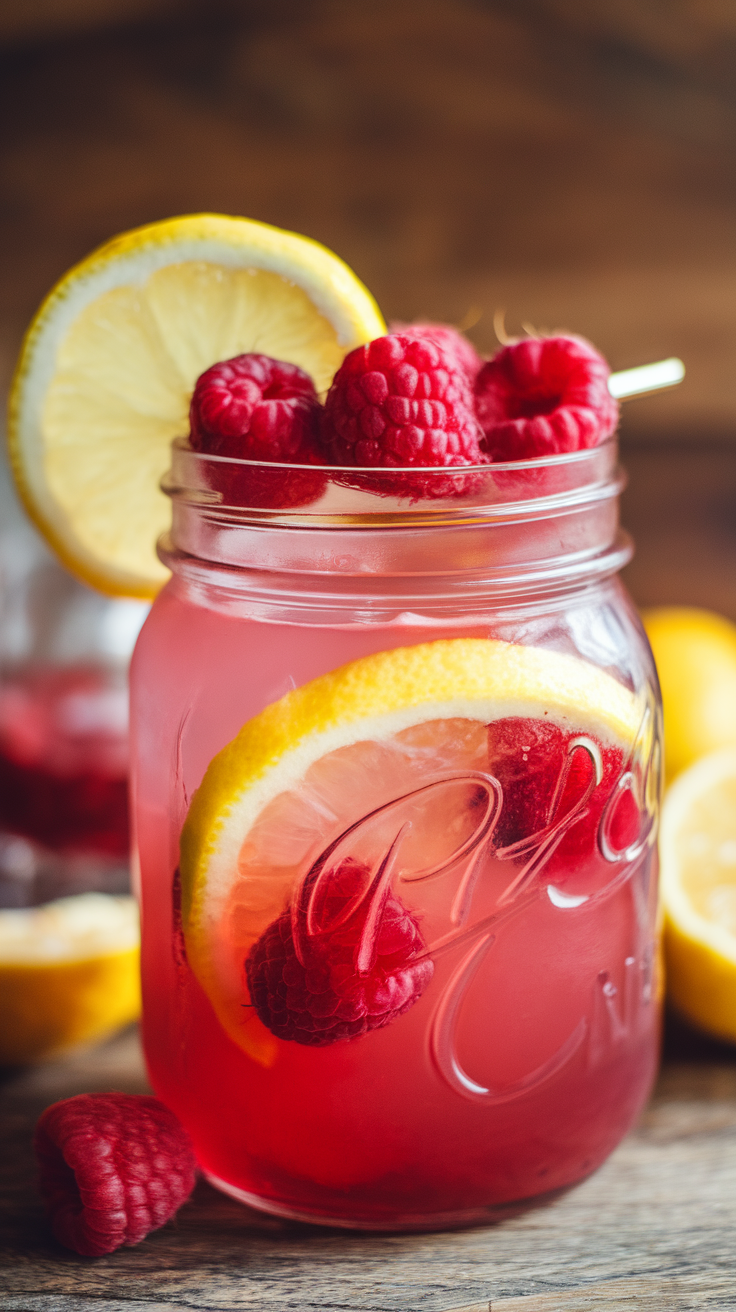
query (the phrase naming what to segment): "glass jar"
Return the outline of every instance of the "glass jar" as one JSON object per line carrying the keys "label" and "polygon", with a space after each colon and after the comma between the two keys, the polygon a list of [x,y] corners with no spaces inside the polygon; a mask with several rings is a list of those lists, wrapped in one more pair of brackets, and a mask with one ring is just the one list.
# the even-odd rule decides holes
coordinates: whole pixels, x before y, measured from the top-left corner
{"label": "glass jar", "polygon": [[658,1055],[660,983],[656,907],[656,832],[660,783],[660,711],[653,662],[635,611],[616,575],[632,551],[617,522],[621,478],[614,441],[589,451],[468,471],[305,470],[201,456],[177,441],[165,489],[173,499],[173,524],[159,551],[172,572],[140,635],[132,667],[133,797],[143,919],[144,1043],[153,1087],[187,1126],[208,1179],[238,1199],[279,1215],[359,1228],[432,1229],[488,1219],[501,1206],[566,1187],[595,1170],[632,1125],[650,1090]]}
{"label": "glass jar", "polygon": [[128,662],[148,605],[134,600],[106,598],[77,582],[55,560],[16,506],[4,466],[0,464],[0,865],[0,908],[36,906],[58,897],[94,891],[117,894],[129,892],[128,752]]}

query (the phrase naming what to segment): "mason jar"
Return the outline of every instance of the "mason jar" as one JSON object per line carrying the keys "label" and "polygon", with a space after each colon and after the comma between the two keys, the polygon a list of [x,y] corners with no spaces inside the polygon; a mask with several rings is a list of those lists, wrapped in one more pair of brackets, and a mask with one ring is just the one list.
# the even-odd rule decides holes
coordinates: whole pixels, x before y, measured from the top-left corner
{"label": "mason jar", "polygon": [[633,1124],[649,1092],[657,1063],[661,985],[657,939],[656,834],[660,787],[660,704],[652,660],[636,612],[616,574],[632,551],[617,522],[621,477],[614,440],[594,449],[537,460],[458,470],[303,469],[204,456],[177,441],[164,487],[173,501],[173,524],[159,551],[172,573],[142,630],[131,667],[134,834],[142,906],[145,1051],[152,1085],[190,1132],[200,1164],[212,1184],[248,1204],[282,1216],[358,1228],[423,1229],[482,1221],[503,1206],[558,1191],[593,1172]]}

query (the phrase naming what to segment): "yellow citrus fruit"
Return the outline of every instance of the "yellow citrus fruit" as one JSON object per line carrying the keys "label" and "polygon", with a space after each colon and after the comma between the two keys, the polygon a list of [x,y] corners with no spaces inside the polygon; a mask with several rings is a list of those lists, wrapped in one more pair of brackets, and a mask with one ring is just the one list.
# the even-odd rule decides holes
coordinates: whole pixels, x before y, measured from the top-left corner
{"label": "yellow citrus fruit", "polygon": [[67,897],[31,909],[0,909],[0,1064],[9,1065],[35,1061],[105,1037],[138,1017],[140,1008],[138,911],[135,899],[91,893]]}
{"label": "yellow citrus fruit", "polygon": [[158,484],[168,465],[170,440],[188,433],[188,407],[197,377],[214,362],[254,350],[300,366],[312,376],[319,393],[325,393],[345,353],[386,330],[372,297],[344,263],[315,241],[243,218],[200,214],[149,224],[111,240],[66,274],[45,300],[28,330],[15,374],[9,408],[9,447],[14,476],[29,514],[65,564],[87,582],[111,594],[153,596],[169,575],[155,554],[156,537],[170,525],[170,508]]}
{"label": "yellow citrus fruit", "polygon": [[330,672],[289,693],[245,724],[235,739],[212,760],[193,799],[181,836],[182,917],[188,960],[227,1032],[242,1048],[265,1065],[274,1059],[276,1043],[254,1013],[243,1006],[243,962],[252,944],[287,905],[300,872],[342,830],[391,800],[443,773],[486,768],[488,722],[507,716],[546,717],[564,727],[575,727],[605,742],[631,742],[637,732],[642,709],[634,695],[603,671],[573,656],[489,639],[457,638],[398,648],[365,657]]}
{"label": "yellow citrus fruit", "polygon": [[736,748],[724,748],[701,759],[678,777],[667,793],[663,809],[661,835],[661,884],[665,918],[665,943],[668,991],[675,1006],[693,1023],[722,1038],[736,1042]]}
{"label": "yellow citrus fruit", "polygon": [[665,766],[667,776],[670,780],[700,757],[720,747],[736,743],[736,626],[726,619],[709,611],[685,607],[663,607],[644,612],[643,619],[658,668],[664,708]]}

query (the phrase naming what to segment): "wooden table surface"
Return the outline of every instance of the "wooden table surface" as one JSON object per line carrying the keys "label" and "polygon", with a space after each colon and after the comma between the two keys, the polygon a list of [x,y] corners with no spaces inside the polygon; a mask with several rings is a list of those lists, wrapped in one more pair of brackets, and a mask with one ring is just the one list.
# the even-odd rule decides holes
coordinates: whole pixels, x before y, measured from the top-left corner
{"label": "wooden table surface", "polygon": [[7,1312],[162,1312],[166,1309],[257,1309],[261,1312],[316,1309],[332,1312],[436,1312],[567,1312],[583,1310],[670,1312],[733,1312],[736,1300],[736,1052],[676,1030],[670,1037],[657,1089],[637,1128],[593,1177],[555,1201],[485,1227],[458,1232],[406,1236],[357,1234],[281,1221],[246,1208],[201,1182],[174,1221],[137,1246],[100,1259],[83,1259],[60,1248],[51,1238],[35,1188],[30,1139],[33,1123],[45,1104],[79,1092],[110,1089],[141,1093],[147,1087],[136,1034],[132,1031],[87,1054],[6,1077],[0,1095],[0,1142],[3,1252],[0,1261],[1,1306]]}

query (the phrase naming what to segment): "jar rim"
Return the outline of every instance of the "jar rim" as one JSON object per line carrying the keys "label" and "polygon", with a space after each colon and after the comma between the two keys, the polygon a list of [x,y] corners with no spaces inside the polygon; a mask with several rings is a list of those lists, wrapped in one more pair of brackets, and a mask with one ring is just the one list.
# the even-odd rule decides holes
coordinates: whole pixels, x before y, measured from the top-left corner
{"label": "jar rim", "polygon": [[211,521],[224,525],[367,529],[438,526],[554,517],[577,507],[616,497],[625,483],[618,462],[618,446],[615,436],[592,448],[531,459],[452,467],[387,467],[315,466],[282,462],[261,462],[195,452],[183,437],[172,441],[172,463],[160,486],[173,501],[175,522],[182,512],[203,514]]}
{"label": "jar rim", "polygon": [[196,451],[189,443],[188,436],[175,437],[171,442],[172,450],[183,451],[203,463],[215,462],[229,467],[254,468],[268,470],[275,469],[291,471],[317,470],[327,474],[333,473],[352,475],[426,475],[439,477],[451,474],[462,474],[475,472],[529,470],[576,464],[589,460],[592,454],[608,448],[617,449],[618,436],[615,432],[601,443],[574,451],[569,451],[546,456],[457,466],[348,466],[325,464],[315,466],[289,462],[257,461],[237,457],[218,455]]}

